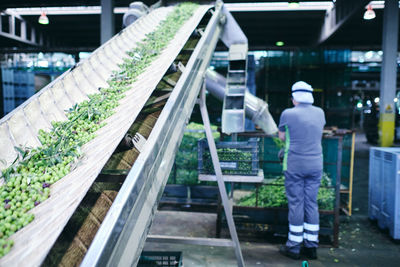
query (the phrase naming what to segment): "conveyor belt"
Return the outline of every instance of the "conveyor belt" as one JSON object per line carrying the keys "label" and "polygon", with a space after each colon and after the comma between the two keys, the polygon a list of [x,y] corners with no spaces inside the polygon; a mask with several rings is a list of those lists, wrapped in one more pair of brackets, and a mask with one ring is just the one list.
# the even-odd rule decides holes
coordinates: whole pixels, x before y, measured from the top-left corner
{"label": "conveyor belt", "polygon": [[[91,266],[118,265],[128,265],[136,260],[147,234],[146,230],[150,225],[155,205],[168,176],[175,152],[182,134],[184,126],[189,117],[203,77],[197,75],[198,68],[206,69],[220,32],[214,32],[217,26],[216,17],[209,35],[204,35],[196,52],[197,58],[188,61],[187,70],[183,74],[172,94],[158,121],[156,126],[148,140],[145,148],[136,161],[92,245],[82,265]],[[76,169],[52,186],[50,198],[30,211],[35,214],[35,220],[10,237],[15,241],[12,251],[0,260],[0,266],[37,266],[43,261],[51,247],[122,138],[128,130],[163,76],[207,11],[210,6],[201,6],[190,19],[186,22],[163,52],[131,86],[132,90],[127,91],[126,97],[121,100],[115,114],[106,120],[107,125],[96,132],[97,136],[82,148],[84,155]],[[173,8],[158,8],[139,20],[98,49],[86,60],[67,72],[0,121],[0,158],[7,161],[1,168],[6,166],[17,156],[13,146],[25,145],[34,147],[39,144],[36,135],[39,129],[49,129],[51,121],[66,120],[63,110],[86,99],[89,94],[96,93],[99,87],[104,87],[113,70],[117,70],[126,52],[134,47],[136,42],[152,31],[167,15]],[[136,223],[140,222],[140,227],[129,225],[133,216]],[[206,36],[213,36],[213,47],[209,47],[211,39]],[[134,209],[145,202],[149,205]],[[141,202],[131,198],[141,196]],[[146,180],[152,176],[156,181]],[[130,230],[135,236],[125,233]],[[175,133],[171,125],[177,128]],[[131,247],[133,241],[137,247]]]}
{"label": "conveyor belt", "polygon": [[136,160],[106,217],[103,222],[82,263],[83,266],[125,266],[137,262],[139,256],[142,249],[161,195],[168,178],[185,126],[189,119],[204,79],[204,75],[222,30],[223,26],[220,22],[222,14],[220,5],[216,9],[208,23],[203,35],[193,52],[182,74],[157,121],[149,137],[145,148]]}

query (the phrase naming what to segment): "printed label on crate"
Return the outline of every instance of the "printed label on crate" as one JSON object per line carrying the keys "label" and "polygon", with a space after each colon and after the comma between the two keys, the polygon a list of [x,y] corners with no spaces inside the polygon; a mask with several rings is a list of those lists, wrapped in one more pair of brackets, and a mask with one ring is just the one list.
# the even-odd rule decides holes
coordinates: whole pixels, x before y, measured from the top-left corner
{"label": "printed label on crate", "polygon": [[221,169],[227,169],[232,170],[233,168],[233,170],[237,168],[238,166],[237,167],[237,162],[225,162],[221,161],[220,163]]}

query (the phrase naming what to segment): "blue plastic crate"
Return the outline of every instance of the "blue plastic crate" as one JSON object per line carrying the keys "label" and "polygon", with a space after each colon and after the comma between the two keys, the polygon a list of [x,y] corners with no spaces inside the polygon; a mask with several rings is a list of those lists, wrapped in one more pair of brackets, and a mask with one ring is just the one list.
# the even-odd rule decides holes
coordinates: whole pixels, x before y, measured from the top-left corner
{"label": "blue plastic crate", "polygon": [[369,218],[378,221],[378,226],[383,229],[388,228],[391,236],[395,239],[400,239],[400,148],[385,148],[371,147],[370,152],[369,181]]}
{"label": "blue plastic crate", "polygon": [[8,68],[1,68],[1,80],[4,85],[4,83],[13,84],[14,80],[13,75],[13,70]]}
{"label": "blue plastic crate", "polygon": [[2,84],[3,94],[3,109],[4,115],[10,112],[15,108],[15,104],[14,87],[12,84],[3,82]]}
{"label": "blue plastic crate", "polygon": [[26,85],[34,85],[34,73],[29,71],[26,71],[14,70],[14,82],[15,84]]}
{"label": "blue plastic crate", "polygon": [[35,90],[34,85],[30,84],[15,84],[14,87],[14,91],[15,101],[16,101],[15,105],[18,106],[24,102],[28,99],[35,94]]}

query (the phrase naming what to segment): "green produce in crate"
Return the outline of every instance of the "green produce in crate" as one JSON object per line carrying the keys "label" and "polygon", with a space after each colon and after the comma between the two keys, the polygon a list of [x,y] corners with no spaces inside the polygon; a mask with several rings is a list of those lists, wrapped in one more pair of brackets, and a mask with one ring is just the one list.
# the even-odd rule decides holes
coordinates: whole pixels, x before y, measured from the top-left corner
{"label": "green produce in crate", "polygon": [[[221,164],[222,174],[242,174],[244,175],[252,173],[252,153],[243,151],[236,149],[225,148],[217,149],[219,160]],[[209,152],[205,152],[203,155],[204,173],[214,173],[214,168],[212,163],[211,156]]]}
{"label": "green produce in crate", "polygon": [[[196,150],[197,152],[197,144],[198,140],[205,138],[206,138],[206,136],[203,124],[200,124],[192,122],[187,125],[180,145],[179,150],[180,151],[189,151]],[[212,133],[215,141],[216,141],[220,138],[220,134],[217,130],[217,126],[213,125],[211,125]]]}
{"label": "green produce in crate", "polygon": [[178,168],[193,169],[197,169],[197,151],[195,151],[195,153],[192,151],[179,151],[176,156],[175,163]]}
{"label": "green produce in crate", "polygon": [[[261,186],[258,191],[258,207],[287,207],[288,204],[286,196],[284,184],[285,180],[284,176],[280,176],[272,182],[267,185]],[[324,172],[321,182],[321,186],[318,193],[318,205],[320,210],[334,210],[335,194],[335,188],[329,188],[331,185],[331,180],[328,175]],[[256,206],[256,193],[254,190],[251,194],[240,199],[237,204],[240,206]]]}
{"label": "green produce in crate", "polygon": [[[191,122],[186,127],[179,149],[176,155],[175,161],[176,175],[174,182],[174,177],[175,173],[173,169],[168,180],[168,184],[175,184],[195,185],[201,183],[198,180],[198,173],[197,169],[198,165],[198,157],[197,144],[200,139],[206,138],[205,132],[203,124]],[[211,125],[213,137],[216,142],[220,138],[220,134],[217,130],[217,126]]]}
{"label": "green produce in crate", "polygon": [[285,142],[279,138],[275,137],[272,137],[273,141],[275,144],[277,148],[281,149],[285,147]]}
{"label": "green produce in crate", "polygon": [[108,82],[108,87],[99,89],[99,93],[89,95],[87,100],[77,104],[66,111],[67,120],[60,122],[52,122],[52,129],[48,132],[40,130],[37,137],[42,144],[37,148],[21,147],[15,147],[18,156],[12,164],[0,173],[5,182],[0,188],[0,215],[0,258],[8,253],[13,245],[13,241],[9,237],[32,221],[34,217],[30,210],[44,201],[50,196],[50,186],[63,177],[76,167],[77,159],[82,156],[81,147],[97,136],[95,132],[106,124],[104,120],[115,113],[114,109],[119,105],[119,101],[125,96],[124,94],[136,80],[162,51],[174,37],[183,23],[191,17],[198,5],[190,3],[177,5],[170,14],[157,27],[153,32],[146,34],[145,38],[134,48],[127,53],[129,57],[119,66],[120,70],[114,71]]}
{"label": "green produce in crate", "polygon": [[177,171],[177,175],[176,180],[177,184],[194,185],[198,184],[199,183],[198,178],[198,174],[197,170],[190,170],[182,169],[178,169]]}

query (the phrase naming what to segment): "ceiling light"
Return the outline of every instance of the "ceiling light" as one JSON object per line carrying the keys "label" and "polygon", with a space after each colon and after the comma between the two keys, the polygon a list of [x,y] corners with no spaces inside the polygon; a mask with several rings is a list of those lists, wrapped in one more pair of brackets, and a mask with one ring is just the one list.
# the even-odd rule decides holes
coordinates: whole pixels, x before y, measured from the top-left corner
{"label": "ceiling light", "polygon": [[45,12],[42,12],[38,20],[38,23],[41,24],[45,25],[49,24],[49,21],[48,17],[47,17]]}
{"label": "ceiling light", "polygon": [[376,16],[376,15],[371,5],[368,5],[363,17],[364,20],[370,20],[375,18]]}
{"label": "ceiling light", "polygon": [[[260,2],[238,3],[227,3],[223,5],[231,12],[249,12],[254,11],[258,12],[265,11],[296,11],[300,10],[305,11],[325,11],[329,10],[333,7],[333,3],[329,1],[317,1],[309,2],[290,1],[280,2]],[[293,8],[289,5],[293,2],[297,2],[297,7]]]}
{"label": "ceiling light", "polygon": [[374,52],[373,51],[369,51],[365,53],[365,58],[368,59],[372,59],[374,55]]}
{"label": "ceiling light", "polygon": [[284,42],[282,41],[277,41],[276,44],[276,46],[280,46],[278,47],[284,46]]}
{"label": "ceiling light", "polygon": [[298,8],[299,6],[299,1],[289,1],[288,4],[289,7],[292,8]]}

